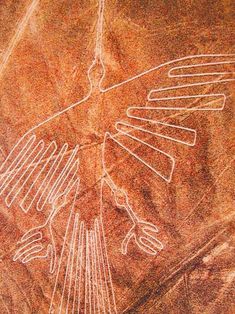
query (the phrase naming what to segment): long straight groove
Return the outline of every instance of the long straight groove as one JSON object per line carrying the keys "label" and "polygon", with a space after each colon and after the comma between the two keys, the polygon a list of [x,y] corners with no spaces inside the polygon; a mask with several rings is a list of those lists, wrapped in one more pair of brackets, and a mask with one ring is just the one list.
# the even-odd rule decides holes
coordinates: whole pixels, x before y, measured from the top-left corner
{"label": "long straight groove", "polygon": [[84,226],[84,222],[81,222],[82,229],[81,234],[82,232],[81,239],[81,244],[80,259],[80,263],[79,276],[79,280],[78,297],[78,313],[80,313],[81,299],[82,280],[83,280],[82,276],[83,270],[83,260],[84,244],[85,230]]}
{"label": "long straight groove", "polygon": [[98,219],[96,220],[98,241],[100,250],[101,262],[103,273],[105,285],[106,295],[107,300],[109,309],[108,313],[109,311],[111,314],[111,307],[109,297],[109,292],[107,280],[107,276],[106,271],[104,258],[103,251],[104,250],[102,246],[100,231],[98,220]]}
{"label": "long straight groove", "polygon": [[87,295],[89,294],[88,290],[89,292],[89,278],[88,261],[89,248],[88,243],[88,230],[86,230],[86,251],[85,268],[85,291],[84,310],[85,314],[87,314],[87,304],[89,301],[87,299]]}
{"label": "long straight groove", "polygon": [[[94,261],[93,248],[92,235],[92,231],[90,231],[89,234],[90,250],[90,254],[91,264],[90,262],[91,268],[91,284],[92,282],[91,291],[91,313],[96,312],[95,311],[95,286],[94,288],[95,283],[94,268]],[[92,311],[93,309],[93,312]]]}
{"label": "long straight groove", "polygon": [[78,186],[77,184],[76,191],[76,192],[74,196],[72,205],[71,207],[69,216],[66,227],[62,249],[58,266],[55,282],[50,305],[49,313],[54,313],[54,308],[53,304],[58,286],[59,275],[61,270],[62,260],[63,262],[63,257],[65,252],[65,248],[67,240],[69,233],[70,226],[72,219],[72,218],[74,215],[74,208],[77,195],[78,191]]}
{"label": "long straight groove", "polygon": [[89,283],[88,281],[89,287],[89,314],[92,314],[92,300],[91,283],[92,278],[91,275],[91,259],[90,254],[91,250],[90,243],[89,230],[88,232],[88,273]]}
{"label": "long straight groove", "polygon": [[[80,223],[79,228],[78,240],[77,251],[76,265],[75,278],[74,290],[73,301],[72,313],[74,313],[76,305],[76,299],[77,293],[78,277],[78,273],[79,265],[80,265],[82,261],[81,260],[81,253],[82,249],[81,245],[82,239],[82,223]],[[80,261],[79,259],[80,257]]]}
{"label": "long straight groove", "polygon": [[114,291],[112,282],[112,278],[111,274],[110,267],[108,259],[107,247],[105,235],[104,231],[104,227],[102,222],[102,218],[100,218],[101,220],[101,227],[102,237],[104,241],[104,252],[106,259],[107,263],[108,273],[110,281],[111,290],[114,308],[115,313],[117,313],[116,303]]}
{"label": "long straight groove", "polygon": [[100,292],[99,294],[101,298],[101,303],[102,303],[101,307],[103,307],[103,313],[106,313],[105,306],[104,294],[103,287],[102,278],[100,262],[100,254],[98,246],[97,230],[96,225],[96,221],[95,223],[95,238],[96,252],[97,256],[96,254],[98,265],[98,271],[99,277],[98,279],[99,283],[98,285]]}
{"label": "long straight groove", "polygon": [[12,54],[15,48],[19,42],[24,31],[27,25],[30,18],[34,12],[39,2],[39,0],[33,0],[29,6],[28,6],[25,14],[17,27],[16,31],[14,35],[10,41],[9,45],[6,50],[2,57],[2,62],[0,65],[0,78],[1,80],[5,69]]}
{"label": "long straight groove", "polygon": [[75,217],[74,228],[73,235],[72,252],[72,259],[70,269],[69,279],[70,277],[69,284],[69,289],[67,298],[66,313],[70,312],[69,311],[69,305],[70,301],[71,289],[73,278],[73,269],[74,265],[75,251],[75,246],[78,230],[78,214],[76,214]]}
{"label": "long straight groove", "polygon": [[[71,240],[70,240],[69,253],[67,261],[65,277],[64,278],[63,289],[61,299],[59,313],[62,313],[63,305],[64,298],[65,292],[67,281],[68,274],[71,268],[71,262],[73,251],[74,239],[75,229],[76,221],[74,220],[72,232]],[[67,310],[68,300],[67,298],[66,307],[66,312],[67,314]]]}

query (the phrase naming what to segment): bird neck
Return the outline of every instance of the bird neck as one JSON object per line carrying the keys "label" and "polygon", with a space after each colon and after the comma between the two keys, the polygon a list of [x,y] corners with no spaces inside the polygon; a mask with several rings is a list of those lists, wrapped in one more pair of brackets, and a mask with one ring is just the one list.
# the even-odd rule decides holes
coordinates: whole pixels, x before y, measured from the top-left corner
{"label": "bird neck", "polygon": [[102,79],[103,79],[105,72],[104,66],[102,60],[102,40],[103,30],[104,10],[105,0],[99,0],[98,17],[97,23],[96,38],[95,48],[94,55],[94,59],[88,71],[88,78],[90,82],[91,86],[91,93],[94,93],[94,91],[100,91],[101,89],[100,87]]}

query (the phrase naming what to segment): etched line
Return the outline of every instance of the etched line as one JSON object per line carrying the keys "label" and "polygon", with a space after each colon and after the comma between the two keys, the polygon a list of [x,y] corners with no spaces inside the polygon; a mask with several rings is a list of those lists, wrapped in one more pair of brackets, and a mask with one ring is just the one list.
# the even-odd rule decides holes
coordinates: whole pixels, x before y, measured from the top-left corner
{"label": "etched line", "polygon": [[33,0],[27,9],[26,13],[21,21],[18,26],[14,35],[11,40],[7,49],[3,54],[2,57],[2,62],[0,65],[0,79],[2,78],[4,71],[15,48],[20,40],[24,32],[30,18],[34,12],[39,2],[39,0]]}

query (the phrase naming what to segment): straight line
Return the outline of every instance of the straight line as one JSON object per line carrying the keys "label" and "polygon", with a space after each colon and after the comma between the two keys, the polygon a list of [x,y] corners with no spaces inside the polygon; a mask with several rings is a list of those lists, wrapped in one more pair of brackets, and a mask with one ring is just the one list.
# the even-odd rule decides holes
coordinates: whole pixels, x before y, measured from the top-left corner
{"label": "straight line", "polygon": [[30,18],[34,12],[39,2],[39,0],[33,0],[27,9],[27,10],[24,16],[20,22],[13,37],[12,38],[7,49],[3,55],[2,62],[0,65],[0,79],[2,78],[3,74],[4,71],[15,48],[20,40],[24,32]]}

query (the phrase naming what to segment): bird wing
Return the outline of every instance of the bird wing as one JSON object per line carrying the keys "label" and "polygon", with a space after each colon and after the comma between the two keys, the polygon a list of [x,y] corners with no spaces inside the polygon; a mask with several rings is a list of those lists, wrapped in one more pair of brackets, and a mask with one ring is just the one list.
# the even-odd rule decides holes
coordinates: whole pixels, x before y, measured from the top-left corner
{"label": "bird wing", "polygon": [[[182,122],[182,115],[198,112],[203,113],[207,113],[217,112],[223,110],[229,95],[229,90],[235,79],[235,54],[228,54],[224,55],[199,55],[186,57],[169,62],[149,70],[126,81],[105,89],[103,92],[113,93],[118,102],[125,102],[123,95],[128,95],[128,103],[125,108],[125,117],[115,122],[116,134],[106,133],[106,140],[111,139],[133,157],[157,175],[167,182],[171,181],[175,166],[175,157],[172,153],[168,152],[168,148],[173,144],[188,146],[195,146],[197,137],[197,130],[193,127],[189,127]],[[154,144],[153,138],[162,144]],[[157,83],[159,88],[151,87]],[[168,122],[173,120],[178,122]]]}
{"label": "bird wing", "polygon": [[26,213],[34,206],[39,212],[45,207],[50,207],[53,202],[59,195],[64,193],[72,182],[78,178],[77,172],[79,163],[78,152],[78,145],[71,149],[67,143],[60,147],[53,141],[46,144],[42,139],[37,139],[35,135],[29,132],[24,135],[16,144],[0,167],[0,196],[4,199],[7,206],[10,207],[15,203],[19,203],[21,209]]}

